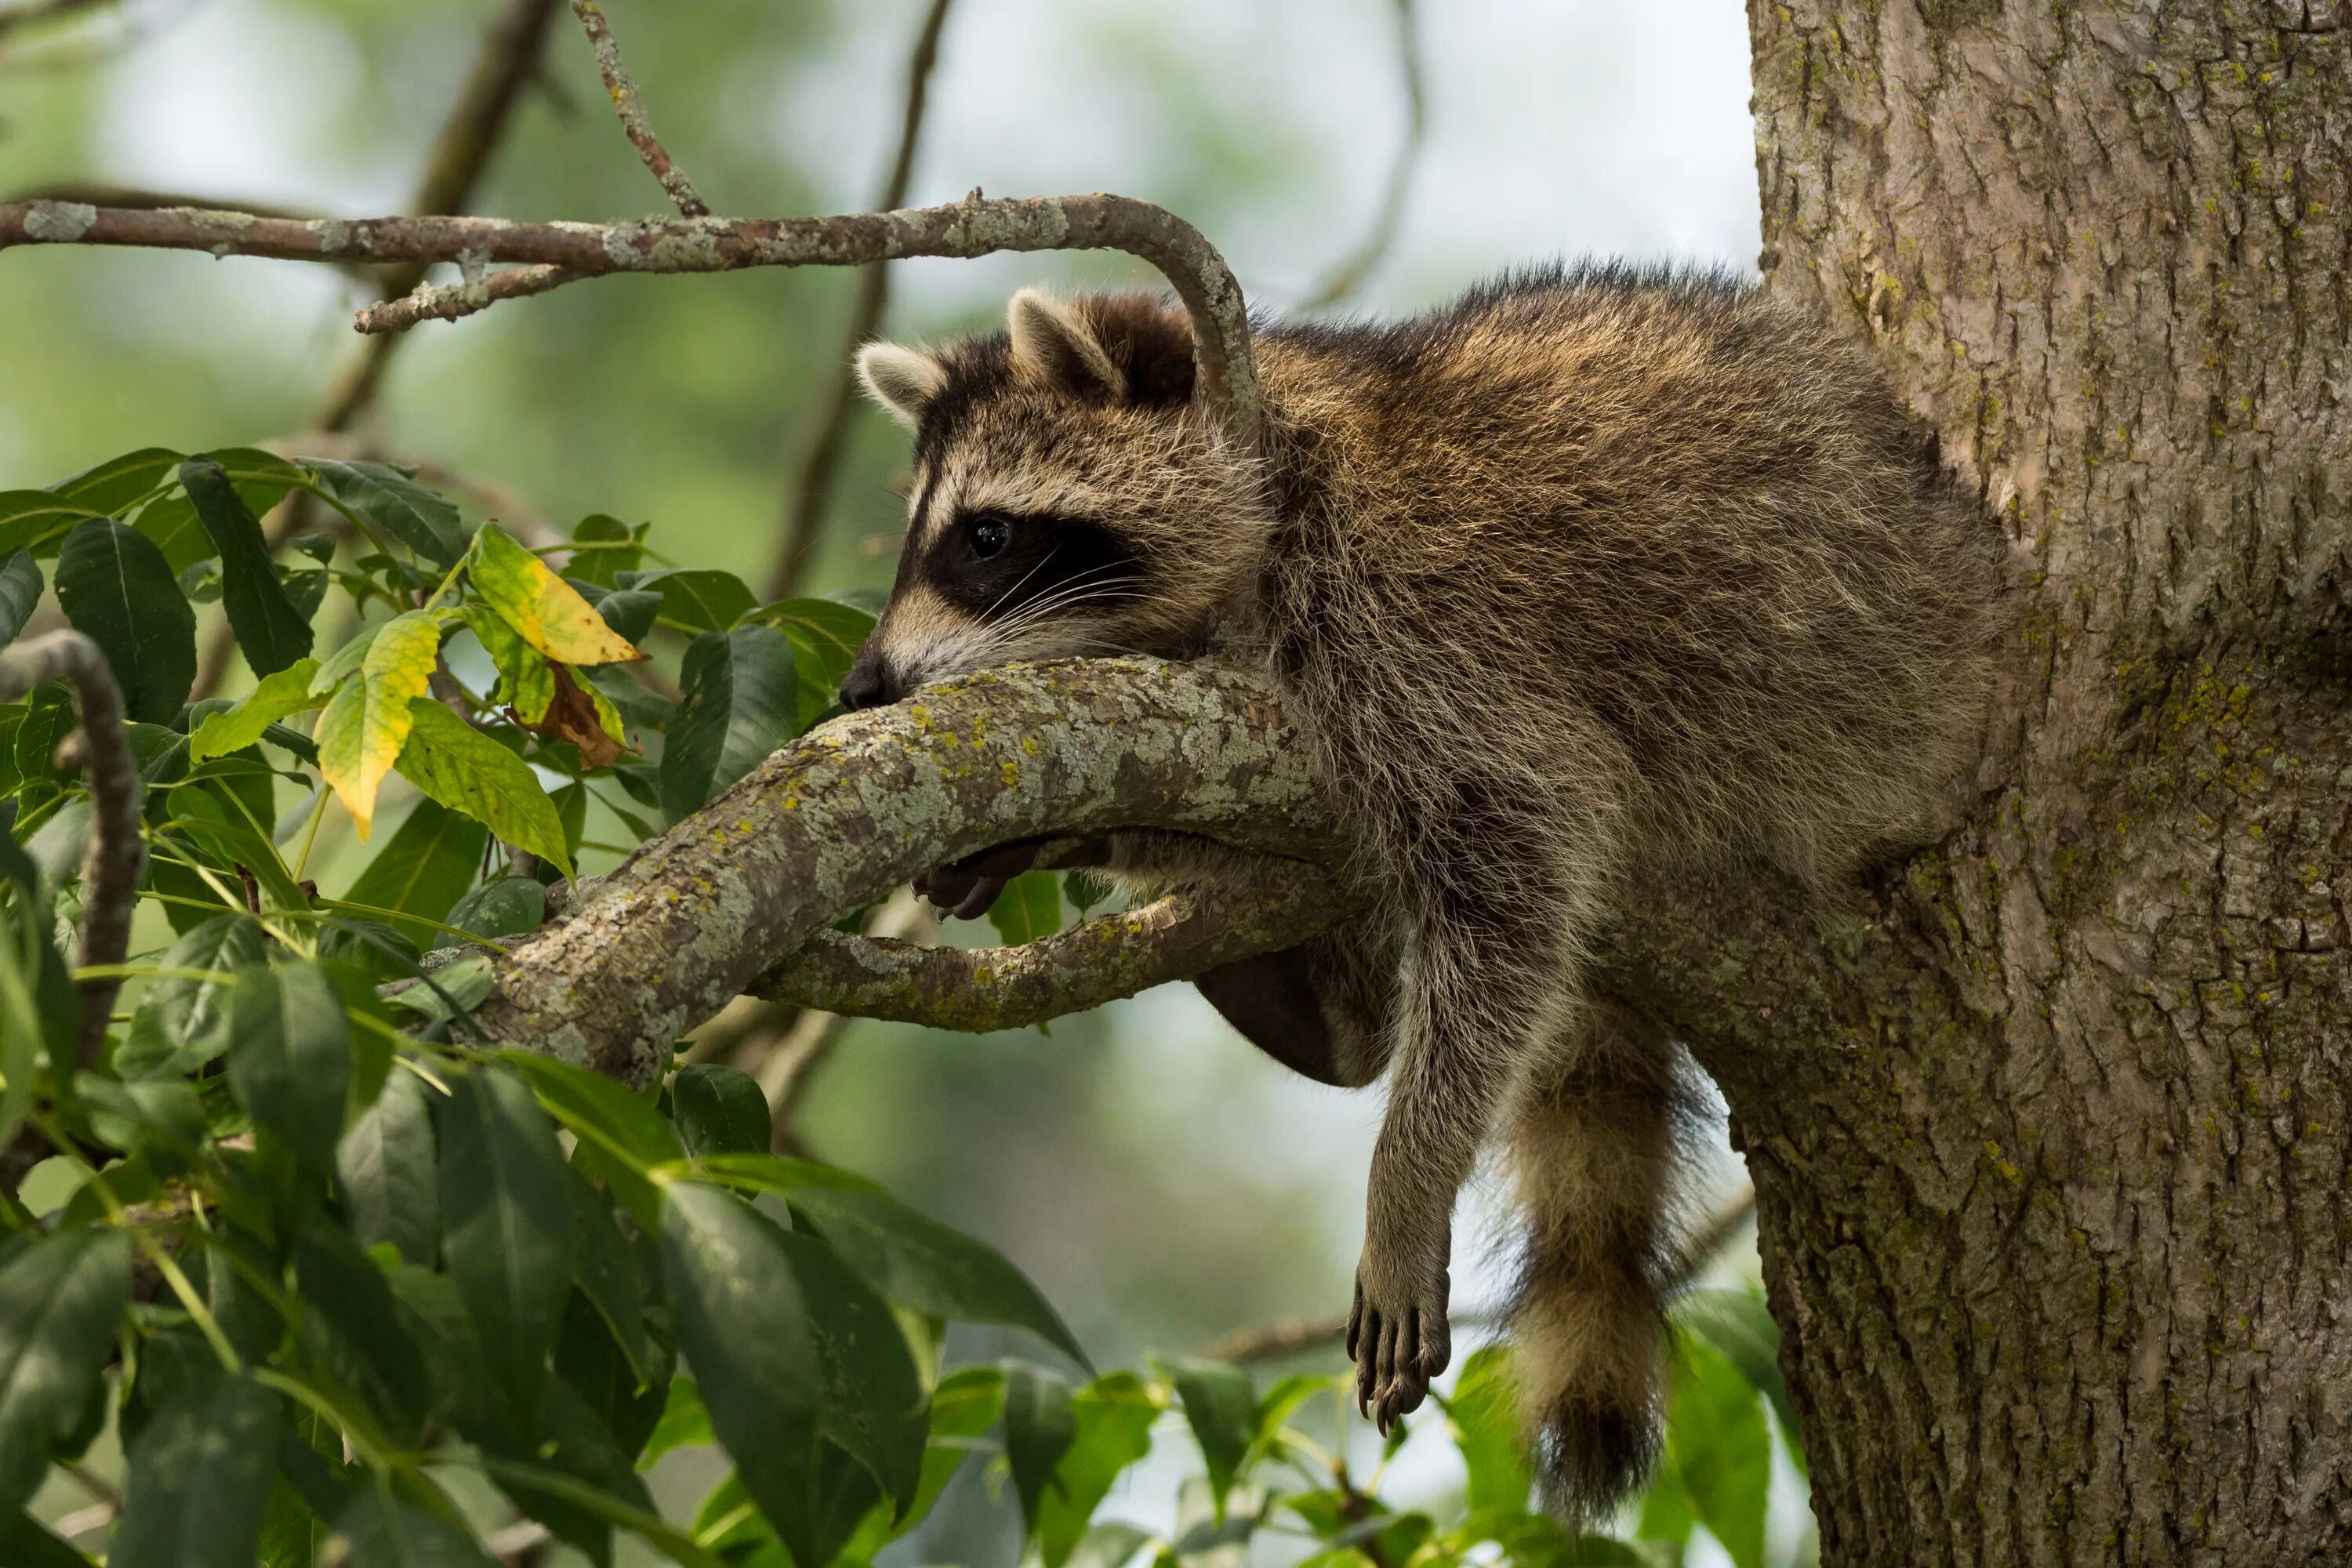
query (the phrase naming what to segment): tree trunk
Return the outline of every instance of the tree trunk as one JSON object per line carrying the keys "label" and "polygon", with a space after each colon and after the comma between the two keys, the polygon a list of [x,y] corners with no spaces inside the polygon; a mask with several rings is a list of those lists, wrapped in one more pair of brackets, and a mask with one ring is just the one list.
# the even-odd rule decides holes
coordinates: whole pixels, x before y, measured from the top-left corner
{"label": "tree trunk", "polygon": [[1866,915],[1790,923],[1787,908],[1737,910],[1626,984],[1681,1031],[1726,1090],[1759,1187],[1766,1273],[1809,1449],[1825,1562],[1832,1565],[2126,1563],[2340,1564],[2352,1561],[2352,987],[2347,986],[2352,805],[2346,575],[2352,120],[2351,7],[2326,0],[1750,0],[1766,268],[1773,289],[1869,337],[1899,389],[2017,542],[2023,610],[1966,826],[1881,880]]}

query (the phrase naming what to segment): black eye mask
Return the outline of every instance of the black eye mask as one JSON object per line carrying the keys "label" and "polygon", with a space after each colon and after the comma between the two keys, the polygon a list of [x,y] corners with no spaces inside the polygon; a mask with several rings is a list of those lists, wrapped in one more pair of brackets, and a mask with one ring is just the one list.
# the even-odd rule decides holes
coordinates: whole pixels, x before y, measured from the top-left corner
{"label": "black eye mask", "polygon": [[961,516],[927,548],[920,574],[938,595],[955,609],[986,625],[1052,600],[1068,605],[1133,596],[1144,579],[1142,564],[1108,529],[1092,521],[1053,514],[1013,514],[999,510],[979,510]]}

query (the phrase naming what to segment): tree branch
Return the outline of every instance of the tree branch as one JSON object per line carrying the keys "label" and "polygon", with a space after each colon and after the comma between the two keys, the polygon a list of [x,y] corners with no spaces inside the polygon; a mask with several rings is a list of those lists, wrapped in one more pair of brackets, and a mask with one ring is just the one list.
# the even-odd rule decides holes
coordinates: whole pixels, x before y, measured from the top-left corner
{"label": "tree branch", "polygon": [[[858,294],[844,343],[829,363],[816,402],[816,417],[804,446],[796,456],[787,493],[784,540],[768,588],[771,600],[793,596],[804,583],[824,530],[856,399],[852,363],[855,350],[878,331],[888,303],[888,264],[875,262],[860,273]],[[927,107],[929,81],[936,63],[940,38],[952,0],[933,0],[909,56],[901,132],[892,164],[875,206],[887,212],[905,204]]]}
{"label": "tree branch", "polygon": [[1154,205],[1110,195],[986,200],[975,193],[961,202],[935,207],[824,217],[647,220],[606,224],[537,223],[451,216],[299,221],[202,209],[133,210],[56,203],[0,203],[0,250],[25,244],[69,244],[158,248],[326,263],[353,259],[556,266],[582,279],[618,273],[702,273],[769,266],[850,265],[916,256],[969,258],[1003,251],[1110,248],[1139,256],[1166,274],[1192,316],[1203,399],[1245,440],[1256,439],[1259,394],[1243,295],[1224,260],[1192,225]]}
{"label": "tree branch", "polygon": [[[79,963],[84,967],[121,965],[127,954],[132,906],[144,851],[139,826],[140,790],[136,761],[130,751],[120,690],[98,645],[84,634],[68,629],[0,650],[0,700],[12,700],[51,679],[66,679],[74,690],[81,727],[59,750],[59,763],[82,767],[93,801],[92,828],[82,868],[83,916]],[[82,1068],[96,1066],[121,979],[108,976],[81,982],[82,1025],[78,1052]]]}
{"label": "tree branch", "polygon": [[1413,0],[1393,0],[1406,108],[1406,129],[1391,164],[1382,203],[1370,227],[1355,248],[1335,263],[1304,302],[1309,308],[1329,307],[1348,300],[1386,257],[1397,237],[1406,197],[1426,139],[1427,117],[1423,60]]}
{"label": "tree branch", "polygon": [[1305,863],[1269,859],[1267,877],[1245,891],[1210,896],[1181,892],[1124,913],[1102,916],[1024,945],[969,950],[860,937],[824,929],[757,980],[751,994],[811,1008],[976,1033],[1024,1026],[1139,993],[1158,984],[1193,978],[1209,968],[1297,944],[1348,915],[1351,903],[1330,874]]}
{"label": "tree branch", "polygon": [[[1264,682],[1221,665],[1116,659],[1009,668],[929,689],[910,702],[837,719],[776,753],[710,806],[640,850],[562,921],[514,946],[477,1019],[494,1038],[581,1063],[640,1084],[666,1066],[673,1042],[844,913],[873,902],[924,869],[1001,842],[1059,831],[1082,835],[1145,825],[1196,833],[1244,848],[1328,865],[1339,858],[1308,749],[1285,722],[1279,702]],[[1291,944],[1298,935],[1265,930],[1268,946]]]}
{"label": "tree branch", "polygon": [[640,93],[623,64],[616,42],[594,0],[572,0],[572,8],[588,36],[612,101],[625,131],[646,166],[668,195],[683,216],[692,218],[709,216],[710,210],[653,132]]}

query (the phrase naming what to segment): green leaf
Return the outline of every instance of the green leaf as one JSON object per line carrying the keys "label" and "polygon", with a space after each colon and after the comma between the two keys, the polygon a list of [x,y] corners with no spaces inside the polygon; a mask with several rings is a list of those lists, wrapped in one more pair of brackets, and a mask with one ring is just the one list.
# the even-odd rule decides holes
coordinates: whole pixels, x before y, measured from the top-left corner
{"label": "green leaf", "polygon": [[1130,1373],[1108,1374],[1080,1389],[1070,1400],[1076,1434],[1055,1470],[1055,1484],[1041,1500],[1037,1543],[1045,1568],[1061,1568],[1087,1531],[1095,1510],[1119,1476],[1149,1452],[1150,1427],[1160,1411],[1150,1390]]}
{"label": "green leaf", "polygon": [[496,694],[524,725],[540,723],[544,719],[556,693],[552,665],[500,616],[483,605],[467,606],[465,618],[489,656],[501,679]]}
{"label": "green leaf", "polygon": [[572,869],[558,811],[529,764],[432,699],[421,697],[413,703],[406,745],[398,757],[399,772],[431,798],[485,824],[499,839],[549,861],[569,877]]}
{"label": "green leaf", "polygon": [[1055,1468],[1076,1438],[1077,1428],[1069,1381],[1054,1373],[1018,1361],[1004,1363],[1004,1447],[1028,1534],[1034,1536],[1040,1528],[1040,1512],[1046,1489],[1054,1481]]}
{"label": "green leaf", "polygon": [[995,1249],[918,1212],[884,1193],[870,1188],[810,1186],[791,1194],[792,1206],[824,1234],[848,1266],[887,1299],[931,1316],[964,1321],[996,1323],[1028,1329],[1087,1366],[1084,1353],[1062,1320],[1025,1276]]}
{"label": "green leaf", "polygon": [[93,1568],[90,1560],[26,1514],[19,1512],[11,1517],[0,1516],[0,1560],[14,1568]]}
{"label": "green leaf", "polygon": [[[169,973],[150,983],[113,1065],[128,1079],[179,1078],[222,1054],[230,1045],[230,983],[226,980],[196,980]],[[164,970],[211,971],[225,976],[266,958],[270,940],[260,923],[246,913],[234,913],[208,919],[182,936],[163,957]]]}
{"label": "green leaf", "polygon": [[257,676],[268,677],[309,657],[313,638],[307,616],[295,607],[279,579],[259,522],[236,494],[224,468],[207,457],[190,458],[179,469],[180,481],[221,559],[224,609],[243,656]]}
{"label": "green leaf", "polygon": [[640,1385],[651,1384],[657,1373],[656,1360],[646,1331],[644,1291],[635,1258],[614,1220],[614,1199],[590,1184],[576,1169],[571,1171],[567,1185],[575,1237],[575,1278],[579,1288],[603,1321]]}
{"label": "green leaf", "polygon": [[716,1436],[736,1464],[742,1482],[799,1563],[827,1562],[818,1520],[817,1404],[824,1373],[798,1281],[775,1226],[729,1193],[675,1183],[666,1190],[661,1236],[665,1292],[672,1309],[681,1350],[695,1370]]}
{"label": "green leaf", "polygon": [[[439,617],[413,610],[393,618],[373,633],[359,661],[359,679],[341,681],[328,704],[314,731],[320,772],[352,816],[362,842],[370,836],[378,789],[405,747],[413,723],[412,703],[424,696],[437,661],[442,628]],[[333,684],[341,652],[331,658],[312,684],[316,693]]]}
{"label": "green leaf", "polygon": [[317,474],[320,485],[341,504],[380,526],[411,550],[446,570],[457,564],[466,547],[457,509],[447,500],[384,464],[369,461],[308,458],[305,463]]}
{"label": "green leaf", "polygon": [[650,1233],[661,1223],[658,1191],[642,1173],[648,1168],[685,1160],[685,1151],[671,1125],[650,1103],[604,1075],[533,1052],[509,1049],[500,1059],[528,1080],[543,1103],[580,1142],[583,1150],[592,1150],[609,1188]]}
{"label": "green leaf", "polygon": [[149,447],[114,458],[50,487],[55,493],[102,514],[118,515],[134,502],[169,484],[184,457],[179,452],[159,447]]}
{"label": "green leaf", "polygon": [[[536,930],[545,921],[546,900],[544,886],[530,878],[507,877],[488,883],[463,898],[449,913],[445,923],[474,935],[493,940],[523,934]],[[470,945],[453,932],[441,932],[433,945],[436,949]]]}
{"label": "green leaf", "polygon": [[0,491],[0,554],[11,554],[22,549],[37,555],[48,553],[44,546],[80,523],[104,515],[102,510],[46,490]]}
{"label": "green leaf", "polygon": [[756,618],[781,630],[793,646],[801,691],[799,721],[803,729],[836,702],[838,689],[859,648],[871,633],[876,618],[864,609],[829,598],[794,598],[773,603],[757,611]]}
{"label": "green leaf", "polygon": [[1497,1343],[1480,1348],[1465,1361],[1452,1397],[1444,1402],[1452,1433],[1468,1470],[1468,1502],[1472,1510],[1527,1510],[1533,1479],[1520,1441],[1510,1349]]}
{"label": "green leaf", "polygon": [[987,912],[988,919],[1006,944],[1018,945],[1055,934],[1061,927],[1060,878],[1052,872],[1028,872],[1012,879]]}
{"label": "green leaf", "polygon": [[436,1142],[425,1087],[413,1072],[394,1070],[373,1104],[354,1122],[337,1146],[336,1166],[353,1238],[363,1249],[388,1244],[409,1263],[431,1268],[439,1251],[440,1222]]}
{"label": "green leaf", "polygon": [[670,1384],[665,1406],[652,1434],[648,1437],[638,1468],[648,1468],[669,1452],[681,1447],[713,1445],[716,1441],[705,1405],[692,1378],[677,1377]]}
{"label": "green leaf", "polygon": [[1770,1474],[1769,1436],[1761,1404],[1752,1384],[1731,1361],[1707,1345],[1685,1341],[1670,1394],[1665,1461],[1685,1489],[1697,1517],[1740,1568],[1760,1568],[1764,1561],[1764,1528]]}
{"label": "green leaf", "polygon": [[70,623],[97,641],[123,692],[127,718],[168,724],[185,702],[196,672],[194,612],[180,594],[174,574],[159,550],[134,531],[108,519],[80,522],[66,536],[53,575],[59,605]]}
{"label": "green leaf", "polygon": [[1150,1532],[1131,1524],[1113,1521],[1093,1523],[1066,1561],[1066,1568],[1119,1568],[1153,1539]]}
{"label": "green leaf", "polygon": [[519,1430],[537,1431],[548,1353],[554,1342],[576,1253],[568,1184],[571,1178],[549,1119],[520,1079],[497,1066],[482,1066],[460,1079],[441,1115],[441,1197],[446,1266],[465,1301],[492,1376],[506,1396]]}
{"label": "green leaf", "polygon": [[258,741],[268,727],[288,716],[318,708],[321,701],[310,691],[320,668],[317,661],[305,658],[262,679],[256,689],[231,708],[208,715],[189,737],[186,759],[191,766],[236,752]]}
{"label": "green leaf", "polygon": [[568,575],[610,589],[620,573],[635,569],[642,557],[642,542],[648,525],[641,523],[633,528],[606,514],[593,514],[582,519],[572,535],[575,544],[592,547],[576,550],[565,566]]}
{"label": "green leaf", "polygon": [[730,573],[714,569],[683,568],[634,574],[623,586],[625,591],[656,591],[661,596],[660,616],[691,632],[724,631],[756,606],[757,599],[740,578]]}
{"label": "green leaf", "polygon": [[1187,1421],[1203,1455],[1218,1518],[1223,1519],[1225,1499],[1255,1434],[1258,1401],[1247,1370],[1226,1363],[1187,1358],[1171,1363],[1172,1379]]}
{"label": "green leaf", "polygon": [[0,647],[19,637],[38,602],[45,586],[41,571],[28,552],[21,549],[0,558]]}
{"label": "green leaf", "polygon": [[1801,1474],[1805,1466],[1795,1413],[1778,1363],[1779,1330],[1761,1294],[1745,1289],[1703,1289],[1687,1290],[1676,1298],[1671,1315],[1675,1324],[1685,1332],[1694,1333],[1728,1359],[1770,1403],[1790,1457]]}
{"label": "green leaf", "polygon": [[682,820],[744,775],[797,732],[797,699],[792,647],[782,636],[769,626],[747,626],[727,632],[707,632],[689,646],[680,669],[685,702],[670,727],[659,768],[661,804],[671,823]]}
{"label": "green leaf", "polygon": [[431,1384],[418,1346],[402,1326],[386,1277],[350,1233],[320,1215],[302,1228],[293,1246],[293,1260],[304,1307],[300,1326],[303,1341],[339,1384],[359,1394],[383,1428],[403,1445],[415,1443],[430,1404]]}
{"label": "green leaf", "polygon": [[[489,835],[485,826],[429,798],[420,800],[350,888],[345,898],[352,903],[436,921],[445,918],[477,877]],[[420,923],[394,921],[394,925],[420,946],[430,945],[440,933]]]}
{"label": "green leaf", "polygon": [[131,1244],[122,1231],[79,1230],[59,1233],[20,1247],[0,1267],[0,1510],[12,1512],[30,1498],[48,1468],[52,1449],[71,1437],[101,1380],[103,1355],[130,1301]]}
{"label": "green leaf", "polygon": [[441,1519],[384,1491],[363,1487],[334,1521],[333,1531],[320,1561],[349,1563],[353,1568],[497,1568],[494,1563],[468,1535]]}
{"label": "green leaf", "polygon": [[590,604],[539,559],[496,527],[488,524],[479,530],[467,556],[467,574],[477,595],[511,626],[523,640],[549,659],[571,665],[594,665],[644,658],[637,647],[613,633]]}
{"label": "green leaf", "polygon": [[819,1413],[820,1427],[867,1468],[899,1513],[912,1503],[919,1484],[927,1435],[925,1394],[907,1342],[885,1300],[843,1266],[831,1248],[815,1237],[795,1233],[778,1233],[798,1284],[824,1371],[824,1395]]}
{"label": "green leaf", "polygon": [[282,1138],[308,1164],[331,1173],[352,1077],[351,1040],[343,1005],[325,971],[313,963],[295,960],[277,968],[251,963],[238,970],[228,999],[232,1038],[227,1055],[231,1086],[257,1124]]}
{"label": "green leaf", "polygon": [[766,1153],[773,1142],[771,1116],[763,1091],[749,1074],[733,1068],[712,1064],[691,1064],[678,1069],[669,1085],[675,1122],[688,1153],[698,1159],[719,1153]]}
{"label": "green leaf", "polygon": [[653,629],[662,605],[662,597],[657,592],[628,590],[607,593],[596,605],[599,615],[616,634],[635,643],[639,642]]}

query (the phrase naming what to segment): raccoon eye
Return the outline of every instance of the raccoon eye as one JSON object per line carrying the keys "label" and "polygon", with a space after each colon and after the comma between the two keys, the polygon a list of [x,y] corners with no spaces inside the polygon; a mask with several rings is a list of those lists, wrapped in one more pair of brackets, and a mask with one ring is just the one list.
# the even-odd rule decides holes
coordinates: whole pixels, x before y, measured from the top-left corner
{"label": "raccoon eye", "polygon": [[1009,541],[1010,528],[1008,520],[999,514],[983,513],[971,520],[967,528],[968,542],[973,556],[986,560],[1001,552]]}

